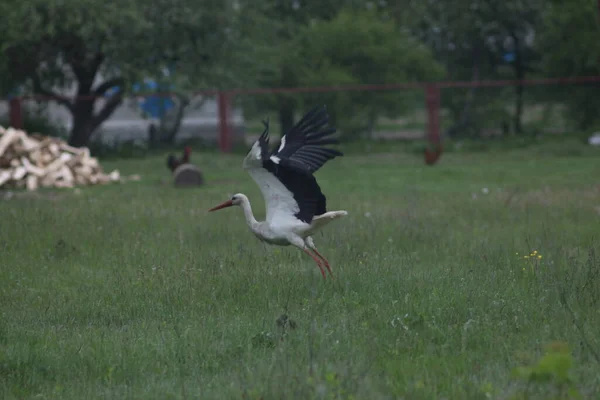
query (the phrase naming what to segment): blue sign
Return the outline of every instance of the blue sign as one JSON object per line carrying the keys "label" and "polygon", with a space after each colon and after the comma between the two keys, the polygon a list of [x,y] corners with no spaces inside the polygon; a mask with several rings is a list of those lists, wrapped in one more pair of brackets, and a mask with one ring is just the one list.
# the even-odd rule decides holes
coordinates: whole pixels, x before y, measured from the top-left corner
{"label": "blue sign", "polygon": [[503,58],[505,62],[510,63],[514,61],[515,61],[516,55],[514,52],[508,52],[503,55]]}
{"label": "blue sign", "polygon": [[[152,96],[147,96],[141,99],[138,103],[142,111],[153,118],[162,118],[167,111],[176,105],[170,97],[166,96],[150,95]],[[142,92],[159,91],[159,85],[154,80],[148,79],[144,79],[144,86],[143,90],[138,82],[132,86],[133,92]],[[168,88],[172,90],[172,85]]]}
{"label": "blue sign", "polygon": [[[167,111],[175,106],[175,102],[168,96],[149,95],[144,97],[138,101],[138,105],[143,112],[151,117],[159,119],[163,117]],[[166,92],[173,89],[174,85],[169,85],[169,86],[160,90],[158,83],[154,80],[149,78],[145,78],[142,84],[138,83],[134,83],[132,86],[133,93],[137,93],[142,92],[146,93],[154,91],[157,92]],[[105,97],[109,97],[121,90],[122,89],[118,86],[112,88],[105,93]],[[168,69],[164,69],[163,74],[168,77],[172,72]]]}

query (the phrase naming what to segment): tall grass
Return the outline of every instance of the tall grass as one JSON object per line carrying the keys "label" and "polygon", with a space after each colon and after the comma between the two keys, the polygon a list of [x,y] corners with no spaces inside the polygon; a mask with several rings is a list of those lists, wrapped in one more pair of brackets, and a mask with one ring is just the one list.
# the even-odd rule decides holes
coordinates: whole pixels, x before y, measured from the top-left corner
{"label": "tall grass", "polygon": [[[515,367],[536,363],[549,341],[567,342],[575,365],[568,371],[583,398],[596,398],[600,392],[600,365],[593,353],[600,351],[599,284],[600,166],[596,157],[552,157],[524,151],[471,154],[449,153],[435,167],[424,167],[421,158],[406,154],[351,155],[331,162],[317,174],[331,210],[347,209],[349,216],[328,226],[314,241],[331,262],[336,279],[324,281],[312,260],[293,248],[266,247],[249,234],[240,209],[230,209],[208,214],[206,210],[236,192],[247,193],[259,218],[265,214],[259,190],[240,167],[242,157],[198,154],[193,157],[208,179],[206,187],[182,190],[171,187],[162,157],[106,163],[105,168],[143,174],[142,182],[69,191],[43,192],[33,195],[18,193],[0,203],[0,392],[3,398],[90,399],[100,398],[171,399],[179,398],[418,399],[503,399],[523,392],[524,386],[511,375]],[[545,398],[542,392],[530,391],[530,398]],[[535,250],[542,258],[522,258]]]}

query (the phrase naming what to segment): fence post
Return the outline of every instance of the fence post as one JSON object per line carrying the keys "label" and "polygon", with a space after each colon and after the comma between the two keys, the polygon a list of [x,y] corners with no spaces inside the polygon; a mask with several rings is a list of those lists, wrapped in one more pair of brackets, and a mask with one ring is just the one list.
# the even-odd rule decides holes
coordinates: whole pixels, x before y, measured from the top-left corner
{"label": "fence post", "polygon": [[14,129],[23,129],[23,124],[22,103],[22,99],[19,97],[12,97],[9,102],[9,106],[10,124]]}
{"label": "fence post", "polygon": [[441,101],[440,100],[440,87],[434,84],[428,84],[425,89],[426,93],[426,103],[428,119],[427,124],[427,129],[428,139],[432,144],[437,145],[440,143],[440,116],[439,114]]}
{"label": "fence post", "polygon": [[218,101],[219,123],[219,145],[221,152],[229,152],[231,148],[230,115],[231,107],[231,94],[227,92],[220,91],[218,94]]}

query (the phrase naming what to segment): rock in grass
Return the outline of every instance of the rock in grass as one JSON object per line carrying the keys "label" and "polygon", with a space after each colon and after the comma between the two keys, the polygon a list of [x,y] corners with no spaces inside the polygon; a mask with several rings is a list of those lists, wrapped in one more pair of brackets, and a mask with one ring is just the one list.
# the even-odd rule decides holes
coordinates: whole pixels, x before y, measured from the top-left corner
{"label": "rock in grass", "polygon": [[178,166],[174,171],[173,174],[175,186],[180,187],[187,187],[200,186],[204,184],[204,180],[203,175],[199,168],[192,164],[189,163]]}

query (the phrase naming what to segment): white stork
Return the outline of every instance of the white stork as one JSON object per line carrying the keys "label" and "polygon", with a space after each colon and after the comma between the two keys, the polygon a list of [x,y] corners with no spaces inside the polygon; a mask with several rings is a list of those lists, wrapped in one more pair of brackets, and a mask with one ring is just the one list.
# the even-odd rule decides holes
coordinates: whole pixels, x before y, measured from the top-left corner
{"label": "white stork", "polygon": [[321,146],[329,144],[336,144],[339,140],[329,137],[337,129],[324,127],[329,119],[325,106],[312,109],[293,127],[282,137],[280,147],[275,151],[269,152],[269,127],[268,120],[263,122],[265,129],[243,161],[243,167],[259,186],[265,200],[266,208],[266,221],[258,222],[253,215],[249,200],[244,194],[238,193],[229,200],[209,210],[214,211],[233,206],[241,206],[250,229],[260,240],[270,244],[282,246],[294,245],[313,258],[325,279],[324,265],[333,278],[329,263],[316,249],[311,235],[335,219],[347,215],[346,211],[326,211],[326,200],[313,174],[329,160],[344,155],[339,151]]}

